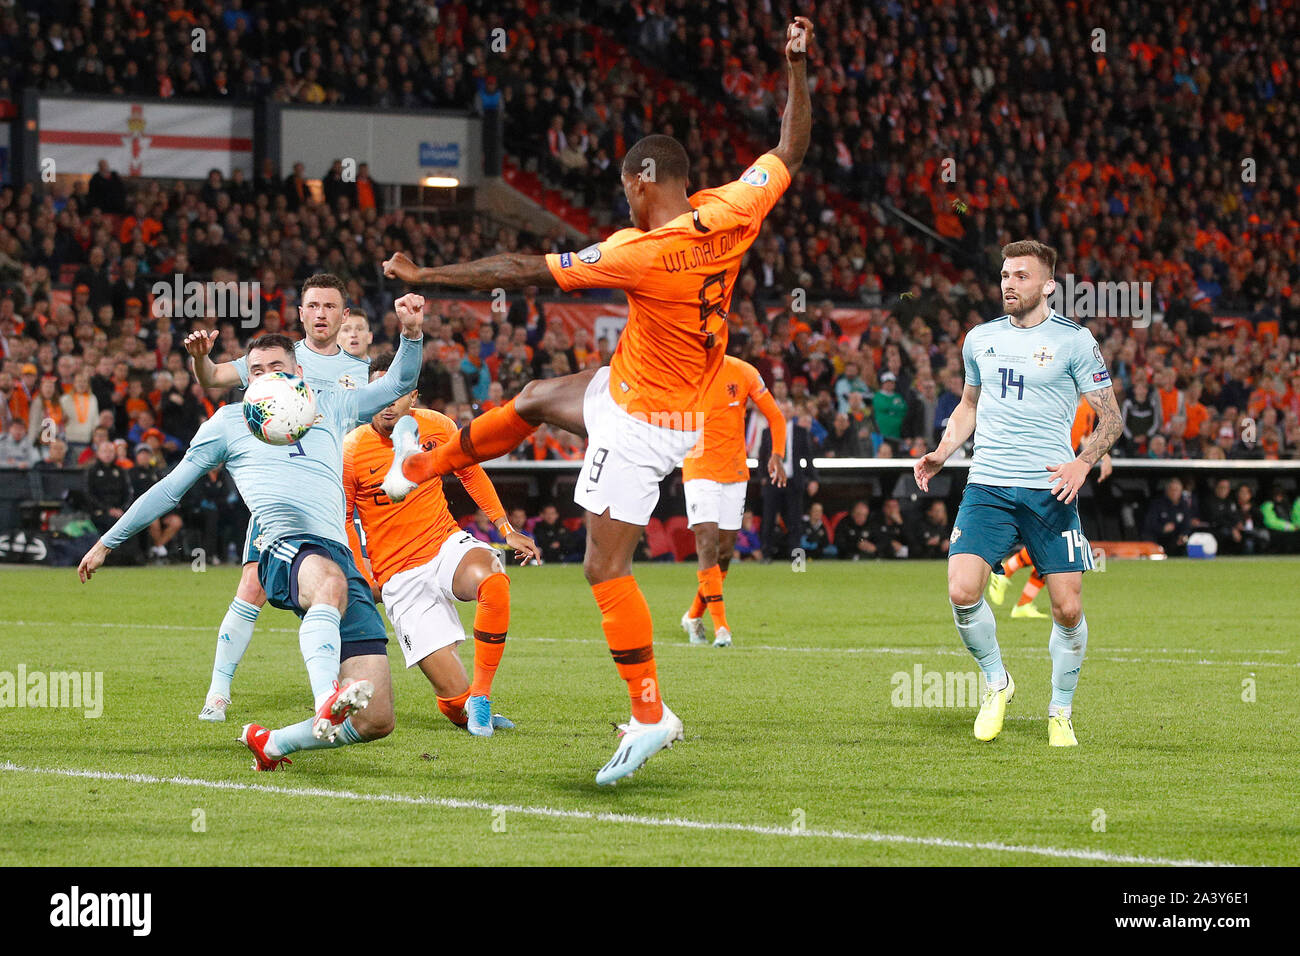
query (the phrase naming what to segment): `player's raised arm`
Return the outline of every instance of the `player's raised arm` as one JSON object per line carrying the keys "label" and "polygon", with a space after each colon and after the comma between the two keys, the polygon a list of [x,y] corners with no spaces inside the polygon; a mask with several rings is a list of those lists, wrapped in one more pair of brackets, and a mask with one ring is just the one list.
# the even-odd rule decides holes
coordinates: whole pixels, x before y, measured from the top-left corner
{"label": "player's raised arm", "polygon": [[788,98],[782,120],[780,143],[771,152],[783,161],[792,177],[801,166],[809,144],[811,127],[811,105],[807,79],[807,58],[815,32],[811,20],[797,15],[787,29],[787,41],[786,45]]}
{"label": "player's raised arm", "polygon": [[398,348],[388,373],[356,390],[357,419],[366,420],[414,389],[418,380],[422,357],[423,336],[422,332],[424,297],[414,294],[408,294],[395,301],[395,310],[401,323],[401,335]]}
{"label": "player's raised arm", "polygon": [[220,330],[208,331],[200,330],[191,333],[184,339],[184,346],[192,359],[192,366],[196,381],[204,388],[236,388],[246,383],[246,377],[241,375],[235,363],[231,362],[218,364],[211,362],[210,353]]}
{"label": "player's raised arm", "polygon": [[383,262],[382,267],[386,277],[399,279],[409,285],[454,288],[484,291],[499,288],[513,290],[534,286],[551,289],[558,287],[547,265],[545,255],[503,254],[459,264],[435,267],[418,267],[403,253],[399,252]]}
{"label": "player's raised arm", "polygon": [[917,461],[914,467],[914,477],[919,488],[924,492],[928,492],[929,480],[940,470],[947,459],[969,439],[975,430],[977,405],[979,400],[980,386],[967,383],[964,387],[961,401],[949,417],[948,425],[938,446]]}
{"label": "player's raised arm", "polygon": [[142,494],[123,515],[84,556],[78,568],[80,580],[85,584],[103,563],[110,551],[120,546],[155,520],[176,509],[185,493],[206,473],[225,461],[227,450],[222,424],[214,417],[201,426],[185,456],[170,473]]}

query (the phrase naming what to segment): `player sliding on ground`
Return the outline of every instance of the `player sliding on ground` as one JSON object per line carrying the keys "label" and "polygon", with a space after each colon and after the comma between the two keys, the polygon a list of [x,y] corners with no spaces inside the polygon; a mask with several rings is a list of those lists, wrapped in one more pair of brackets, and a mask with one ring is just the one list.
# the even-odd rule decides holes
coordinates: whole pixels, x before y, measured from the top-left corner
{"label": "player sliding on ground", "polygon": [[[317,393],[318,421],[296,444],[275,447],[255,438],[245,422],[241,404],[223,406],[200,428],[181,462],[163,479],[145,492],[84,557],[78,570],[83,583],[95,573],[110,552],[162,514],[174,509],[184,493],[205,473],[225,463],[259,527],[258,581],[273,606],[294,611],[303,621],[298,635],[314,698],[314,716],[273,732],[255,724],[245,725],[239,739],[254,753],[256,770],[275,770],[293,751],[350,745],[386,736],[393,728],[392,693],[386,651],[387,635],[367,582],[356,569],[345,529],[342,481],[342,439],[360,417],[369,418],[411,391],[418,376],[422,354],[423,298],[410,294],[394,303],[403,333],[391,374],[358,388],[322,387]],[[271,333],[250,341],[246,357],[249,382],[276,371],[301,374],[291,338]]]}
{"label": "player sliding on ground", "polygon": [[[1092,568],[1091,546],[1083,536],[1075,500],[1088,475],[1122,431],[1122,419],[1100,350],[1091,332],[1049,309],[1046,298],[1054,290],[1055,249],[1029,239],[1004,246],[1001,287],[1008,314],[970,330],[963,344],[966,389],[938,447],[915,463],[914,476],[923,492],[948,458],[974,434],[974,456],[951,538],[948,567],[949,595],[958,632],[983,671],[988,687],[973,729],[978,740],[993,740],[1000,732],[1016,686],[1002,664],[994,616],[983,595],[991,570],[1020,544],[1024,545],[1048,587],[1054,620],[1048,644],[1052,667],[1048,728],[1050,746],[1077,746],[1072,723],[1072,702],[1089,635],[1081,604],[1082,571]],[[1097,427],[1075,458],[1069,436],[1080,393],[1098,414]]]}
{"label": "player sliding on ground", "polygon": [[744,439],[747,403],[751,398],[766,418],[772,435],[772,453],[766,467],[774,485],[785,485],[785,420],[754,366],[728,355],[704,399],[708,408],[701,441],[683,463],[683,480],[688,520],[695,535],[699,586],[693,603],[681,620],[691,644],[708,644],[702,615],[707,607],[714,627],[714,647],[726,647],[732,644],[732,635],[726,619],[723,587],[742,520],[749,475]]}
{"label": "player sliding on ground", "polygon": [[[369,423],[350,432],[344,443],[343,481],[347,527],[357,565],[374,587],[382,588],[383,601],[409,667],[418,666],[433,686],[439,707],[451,722],[477,736],[491,736],[495,728],[514,726],[508,719],[491,713],[491,688],[505,645],[510,615],[510,586],[496,550],[458,527],[449,510],[440,480],[423,483],[401,503],[392,502],[381,490],[380,482],[392,461],[392,429],[401,420],[418,424],[420,446],[430,448],[450,440],[457,430],[454,421],[437,411],[411,408],[417,394],[412,390],[376,414]],[[472,465],[456,473],[475,502],[496,525],[522,562],[542,556],[532,539],[511,527],[495,490],[482,466]],[[454,601],[477,601],[473,632],[475,641],[474,680],[472,686],[456,650],[466,637]],[[361,519],[370,566],[367,572],[352,519],[355,512]],[[382,355],[371,366],[372,382],[387,374],[392,356]]]}
{"label": "player sliding on ground", "polygon": [[595,779],[608,785],[634,772],[651,756],[683,736],[682,723],[662,701],[653,650],[653,628],[648,604],[632,576],[632,555],[658,499],[659,483],[698,443],[705,415],[704,396],[723,363],[727,337],[727,309],[743,255],[759,233],[763,218],[787,188],[807,149],[811,120],[805,60],[812,38],[812,24],[801,16],[786,29],[789,91],[778,148],[760,157],[736,182],[686,195],[690,160],[676,139],[657,135],[641,139],[622,159],[622,183],[634,225],[578,252],[540,256],[505,254],[459,265],[419,268],[401,253],[384,262],[385,274],[418,285],[485,290],[534,286],[563,289],[616,288],[627,292],[629,318],[609,367],[527,384],[515,399],[480,416],[447,443],[419,454],[413,430],[394,429],[394,466],[382,485],[391,498],[400,499],[416,484],[510,452],[543,422],[588,437],[588,446],[575,490],[575,501],[587,511],[587,543],[584,570],[602,615],[602,626],[618,671],[626,683],[633,713],[615,753]]}
{"label": "player sliding on ground", "polygon": [[[368,364],[363,354],[352,354],[339,345],[341,327],[352,320],[353,338],[368,334],[368,324],[351,316],[346,306],[344,282],[333,274],[317,273],[304,281],[298,311],[305,337],[293,346],[293,355],[307,384],[316,392],[332,387],[356,388],[368,381]],[[220,626],[209,689],[198,719],[206,721],[225,721],[234,674],[251,641],[256,620],[267,598],[258,580],[259,551],[255,544],[261,533],[254,515],[249,522],[242,556],[243,570],[235,595]],[[197,331],[188,335],[183,342],[192,359],[195,377],[202,387],[229,389],[249,385],[248,363],[245,357],[217,365],[210,360],[210,354],[219,332]]]}

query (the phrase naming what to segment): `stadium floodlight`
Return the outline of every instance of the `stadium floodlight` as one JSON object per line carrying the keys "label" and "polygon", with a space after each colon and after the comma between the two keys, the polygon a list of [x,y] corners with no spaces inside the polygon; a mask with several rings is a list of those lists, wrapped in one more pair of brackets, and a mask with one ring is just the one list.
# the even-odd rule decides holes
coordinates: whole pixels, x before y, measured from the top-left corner
{"label": "stadium floodlight", "polygon": [[427,187],[446,188],[454,188],[460,186],[459,179],[455,177],[430,176],[424,178],[422,182],[423,186]]}

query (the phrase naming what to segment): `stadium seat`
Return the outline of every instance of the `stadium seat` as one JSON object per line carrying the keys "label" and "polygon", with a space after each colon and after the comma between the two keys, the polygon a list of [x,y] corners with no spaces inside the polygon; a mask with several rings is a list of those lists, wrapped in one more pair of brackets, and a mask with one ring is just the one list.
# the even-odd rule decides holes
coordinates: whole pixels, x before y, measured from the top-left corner
{"label": "stadium seat", "polygon": [[674,551],[673,541],[660,520],[652,517],[648,523],[646,529],[647,542],[651,556],[656,557]]}
{"label": "stadium seat", "polygon": [[826,525],[830,539],[833,541],[836,529],[841,520],[845,518],[848,513],[846,510],[841,510],[829,517],[824,517],[824,521]]}
{"label": "stadium seat", "polygon": [[686,561],[696,555],[696,543],[694,533],[688,529],[678,528],[671,531],[672,548],[676,561]]}
{"label": "stadium seat", "polygon": [[570,532],[577,532],[583,528],[585,520],[582,516],[564,518],[562,523],[565,529]]}
{"label": "stadium seat", "polygon": [[664,527],[670,533],[674,533],[679,530],[689,529],[689,522],[685,515],[672,515],[664,521]]}

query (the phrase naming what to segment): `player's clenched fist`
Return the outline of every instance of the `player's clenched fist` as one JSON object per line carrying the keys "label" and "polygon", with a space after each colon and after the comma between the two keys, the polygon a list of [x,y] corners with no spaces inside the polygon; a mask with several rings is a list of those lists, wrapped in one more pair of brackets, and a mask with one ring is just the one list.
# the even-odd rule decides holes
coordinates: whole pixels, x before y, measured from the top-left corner
{"label": "player's clenched fist", "polygon": [[199,330],[187,335],[183,343],[186,350],[190,356],[197,359],[209,355],[220,330],[207,331]]}
{"label": "player's clenched fist", "polygon": [[395,278],[407,283],[415,283],[418,278],[419,269],[405,253],[397,252],[390,258],[384,261],[382,266],[385,277]]}
{"label": "player's clenched fist", "polygon": [[805,59],[813,39],[814,28],[808,17],[796,16],[787,28],[787,42],[785,50],[785,55],[790,62],[797,62]]}
{"label": "player's clenched fist", "polygon": [[415,338],[421,335],[424,316],[423,310],[425,301],[423,296],[412,293],[408,293],[395,301],[394,308],[401,324],[403,334],[409,338]]}

